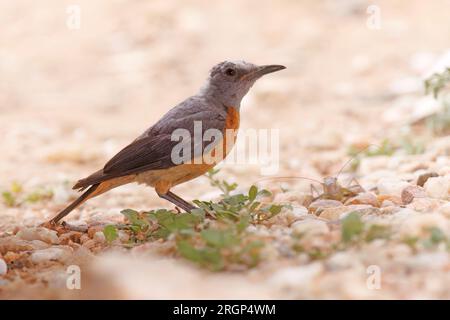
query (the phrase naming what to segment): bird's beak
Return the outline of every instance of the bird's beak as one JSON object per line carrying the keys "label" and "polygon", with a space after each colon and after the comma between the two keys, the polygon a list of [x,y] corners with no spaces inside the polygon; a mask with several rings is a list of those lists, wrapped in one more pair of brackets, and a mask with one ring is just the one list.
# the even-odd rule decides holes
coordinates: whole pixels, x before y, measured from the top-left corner
{"label": "bird's beak", "polygon": [[281,65],[264,65],[262,66],[258,66],[257,68],[241,77],[241,80],[247,79],[251,80],[255,80],[261,77],[266,74],[286,69],[286,67]]}

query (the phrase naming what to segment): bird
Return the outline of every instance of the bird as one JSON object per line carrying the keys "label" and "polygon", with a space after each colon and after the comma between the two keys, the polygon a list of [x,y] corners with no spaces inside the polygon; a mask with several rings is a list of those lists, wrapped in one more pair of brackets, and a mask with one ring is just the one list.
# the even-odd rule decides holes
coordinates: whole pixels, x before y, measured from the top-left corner
{"label": "bird", "polygon": [[[135,182],[153,187],[159,197],[168,201],[188,213],[197,207],[172,192],[170,188],[205,174],[228,154],[236,141],[236,134],[229,135],[228,132],[236,133],[239,128],[241,101],[258,79],[267,74],[286,69],[284,65],[258,65],[240,60],[238,61],[223,61],[212,67],[205,83],[196,94],[186,99],[168,111],[163,117],[110,159],[103,168],[80,180],[72,188],[84,192],[48,222],[54,226],[73,210],[86,201],[122,185]],[[212,131],[214,138],[208,145],[203,139],[191,139],[196,130],[202,135]]]}

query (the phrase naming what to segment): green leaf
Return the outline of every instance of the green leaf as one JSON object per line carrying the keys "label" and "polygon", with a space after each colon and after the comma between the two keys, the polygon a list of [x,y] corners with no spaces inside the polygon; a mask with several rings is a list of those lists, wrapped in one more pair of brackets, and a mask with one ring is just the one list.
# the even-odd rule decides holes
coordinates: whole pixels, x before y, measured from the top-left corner
{"label": "green leaf", "polygon": [[246,195],[242,194],[236,194],[236,195],[225,197],[223,200],[223,202],[229,205],[237,206],[238,205],[243,205],[248,199],[248,197]]}
{"label": "green leaf", "polygon": [[170,234],[194,228],[196,224],[200,223],[204,218],[204,214],[202,211],[189,213],[175,214],[174,212],[163,209],[155,211],[149,212],[146,214],[152,219],[157,221],[160,227],[160,228],[153,233],[153,236],[160,238],[167,238]]}
{"label": "green leaf", "polygon": [[118,238],[118,234],[116,226],[112,225],[108,225],[104,227],[103,232],[104,235],[108,243],[110,243],[116,239]]}
{"label": "green leaf", "polygon": [[14,196],[11,192],[7,191],[6,191],[2,193],[3,200],[6,205],[10,207],[12,207],[16,204],[16,200]]}
{"label": "green leaf", "polygon": [[11,192],[15,193],[18,194],[16,193],[20,193],[24,190],[23,189],[22,185],[15,181],[14,181],[11,186]]}
{"label": "green leaf", "polygon": [[177,248],[181,255],[185,258],[195,262],[200,262],[201,260],[201,254],[199,250],[194,247],[187,241],[182,240],[177,242]]}
{"label": "green leaf", "polygon": [[213,270],[221,270],[224,266],[223,262],[222,257],[218,249],[210,248],[198,249],[191,245],[188,241],[184,240],[177,241],[177,248],[179,253],[185,258],[189,260],[197,263],[201,265],[209,268]]}
{"label": "green leaf", "polygon": [[434,227],[430,228],[430,241],[434,244],[438,244],[441,242],[446,240],[446,237],[442,230],[437,227]]}
{"label": "green leaf", "polygon": [[258,192],[258,188],[256,186],[252,185],[249,190],[248,197],[249,201],[252,202],[256,199]]}
{"label": "green leaf", "polygon": [[375,224],[372,224],[367,231],[365,235],[365,239],[368,243],[376,239],[385,239],[389,238],[390,234],[390,228],[387,226]]}
{"label": "green leaf", "polygon": [[126,209],[121,211],[121,212],[130,222],[130,223],[136,226],[138,226],[142,229],[144,227],[148,225],[148,222],[143,219],[140,216],[139,218],[139,214],[137,211],[130,209]]}
{"label": "green leaf", "polygon": [[269,197],[273,194],[271,192],[265,189],[263,189],[259,191],[258,194],[259,197]]}
{"label": "green leaf", "polygon": [[269,206],[269,211],[272,215],[272,216],[276,215],[281,212],[281,210],[283,207],[283,205],[274,205],[276,204]]}
{"label": "green leaf", "polygon": [[259,206],[261,203],[257,201],[256,201],[252,203],[248,210],[251,213],[255,211]]}
{"label": "green leaf", "polygon": [[251,216],[247,214],[243,214],[240,219],[238,223],[236,225],[237,232],[240,233],[244,231],[249,225],[251,220]]}
{"label": "green leaf", "polygon": [[30,193],[26,198],[25,201],[32,203],[35,203],[41,200],[42,199],[42,195],[38,192],[32,192],[34,193]]}
{"label": "green leaf", "polygon": [[344,242],[348,242],[355,238],[355,237],[360,235],[363,231],[364,227],[364,225],[360,217],[357,213],[353,212],[351,212],[343,219],[342,224],[341,235]]}
{"label": "green leaf", "polygon": [[233,232],[229,230],[210,229],[206,229],[201,232],[201,236],[204,241],[209,245],[218,248],[222,248],[229,247],[233,245],[238,243],[238,240],[236,236]]}

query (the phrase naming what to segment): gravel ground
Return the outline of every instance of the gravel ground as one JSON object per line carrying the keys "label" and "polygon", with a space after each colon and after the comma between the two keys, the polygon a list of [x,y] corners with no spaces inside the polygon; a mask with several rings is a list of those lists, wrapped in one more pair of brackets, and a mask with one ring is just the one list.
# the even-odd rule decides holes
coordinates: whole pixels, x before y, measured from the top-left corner
{"label": "gravel ground", "polygon": [[[5,22],[0,35],[0,132],[2,139],[0,167],[2,199],[0,206],[0,298],[151,298],[362,299],[450,299],[450,139],[448,134],[431,133],[426,121],[436,110],[437,101],[423,93],[423,79],[442,63],[449,65],[449,1],[418,2],[380,1],[381,30],[371,30],[366,26],[368,1],[279,1],[276,5],[268,1],[220,1],[199,6],[197,2],[135,1],[80,1],[81,29],[72,30],[65,26],[68,2],[48,0],[35,4],[24,0],[0,4],[0,20]],[[224,59],[243,59],[257,63],[285,64],[288,69],[255,85],[242,107],[242,129],[280,129],[279,171],[272,180],[262,176],[258,164],[223,165],[219,177],[239,184],[237,192],[245,192],[253,183],[272,192],[263,201],[291,205],[272,218],[248,227],[246,232],[265,242],[257,267],[234,267],[221,271],[210,271],[181,257],[176,251],[176,239],[157,240],[127,247],[129,234],[123,232],[110,244],[102,232],[105,225],[123,223],[122,209],[148,210],[173,207],[158,198],[152,190],[136,185],[125,186],[86,203],[67,218],[68,223],[89,227],[86,232],[38,227],[76,196],[71,184],[102,166],[108,159],[163,114],[169,108],[198,89],[211,66]],[[305,177],[322,181],[327,176],[335,177],[344,168],[337,181],[344,187],[355,177],[362,189],[350,195],[311,201],[310,180],[279,177]],[[176,188],[177,193],[189,199],[217,199],[220,193],[203,177]],[[68,277],[81,270],[81,290],[67,288]],[[347,165],[354,152],[369,147]]]}

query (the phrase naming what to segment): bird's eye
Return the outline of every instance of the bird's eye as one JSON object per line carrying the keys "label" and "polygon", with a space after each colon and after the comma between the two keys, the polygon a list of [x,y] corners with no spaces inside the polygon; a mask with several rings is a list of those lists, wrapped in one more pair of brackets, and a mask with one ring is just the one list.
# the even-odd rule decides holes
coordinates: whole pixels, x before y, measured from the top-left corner
{"label": "bird's eye", "polygon": [[226,69],[225,74],[229,76],[233,76],[236,75],[236,70],[231,68],[227,68],[229,69]]}

